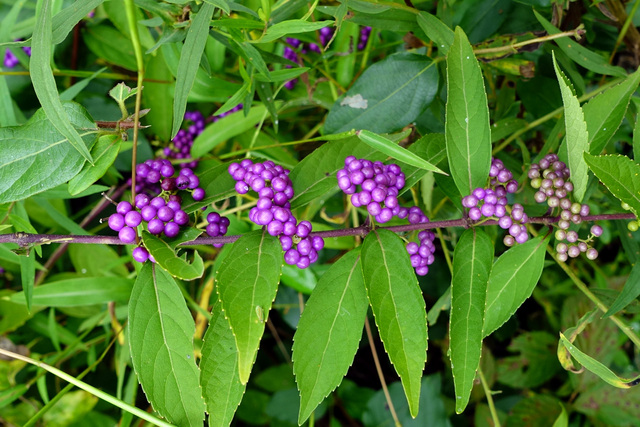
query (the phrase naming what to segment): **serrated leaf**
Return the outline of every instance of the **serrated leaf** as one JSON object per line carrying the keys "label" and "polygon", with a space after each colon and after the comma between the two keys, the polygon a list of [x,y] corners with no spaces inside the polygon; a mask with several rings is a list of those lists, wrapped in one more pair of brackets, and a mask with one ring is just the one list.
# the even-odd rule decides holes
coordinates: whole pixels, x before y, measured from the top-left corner
{"label": "serrated leaf", "polygon": [[[71,179],[80,171],[85,160],[68,142],[67,138],[57,131],[42,109],[38,109],[26,124],[18,127],[5,127],[0,129],[0,204],[22,199],[55,187]],[[96,126],[88,117],[86,111],[78,104],[65,101],[63,105],[66,119],[70,124],[78,128],[90,128]],[[87,135],[85,144],[90,146],[96,135]]]}
{"label": "serrated leaf", "polygon": [[633,267],[628,277],[622,290],[615,300],[611,305],[603,317],[608,317],[615,314],[630,304],[640,296],[640,264],[636,263]]}
{"label": "serrated leaf", "polygon": [[450,357],[454,380],[456,399],[456,412],[461,413],[468,403],[476,372],[480,362],[483,334],[482,335],[487,289],[487,284],[493,263],[494,249],[491,240],[483,230],[472,228],[465,231],[461,236],[455,247],[453,258],[453,272],[451,297],[450,334]]}
{"label": "serrated leaf", "polygon": [[444,172],[419,156],[408,150],[401,147],[385,137],[366,130],[357,131],[357,135],[359,139],[378,151],[388,155],[394,159],[425,170],[437,172],[446,175]]}
{"label": "serrated leaf", "polygon": [[109,95],[113,99],[119,104],[124,102],[127,99],[134,95],[138,92],[138,88],[132,88],[128,86],[123,82],[119,83],[109,91]]}
{"label": "serrated leaf", "polygon": [[352,250],[346,254],[328,270],[324,273],[306,304],[294,336],[293,353],[293,368],[300,393],[300,408],[298,422],[301,426],[316,408],[341,382],[352,363],[359,344],[368,307],[367,297],[361,270],[359,250]]}
{"label": "serrated leaf", "polygon": [[246,388],[239,380],[237,350],[234,337],[228,322],[222,310],[221,302],[216,301],[212,307],[209,325],[203,339],[202,354],[200,365],[201,374],[200,379],[203,395],[209,415],[209,425],[217,427],[229,426]]}
{"label": "serrated leaf", "polygon": [[485,186],[488,175],[491,161],[491,136],[489,124],[489,113],[483,78],[480,67],[467,38],[462,29],[456,27],[454,42],[447,57],[447,97],[445,123],[445,131],[447,151],[451,174],[461,195],[466,197],[473,189]]}
{"label": "serrated leaf", "polygon": [[609,190],[612,194],[622,202],[626,203],[630,206],[630,210],[638,217],[640,217],[640,166],[632,160],[625,156],[619,155],[610,155],[594,156],[584,152],[584,159],[591,170],[595,175]]}
{"label": "serrated leaf", "polygon": [[497,260],[491,270],[487,286],[486,305],[483,332],[483,337],[490,335],[510,318],[520,306],[532,293],[540,277],[543,269],[546,248],[541,236],[522,244],[517,245],[503,253]]}
{"label": "serrated leaf", "polygon": [[199,370],[196,365],[193,344],[195,325],[178,285],[170,275],[149,261],[142,266],[132,290],[128,314],[128,335],[133,366],[147,398],[157,412],[171,422],[177,425],[202,426],[205,408],[199,383]]}
{"label": "serrated leaf", "polygon": [[335,22],[330,20],[311,22],[300,19],[294,19],[277,23],[268,28],[264,36],[254,41],[254,43],[264,43],[273,41],[289,34],[295,34],[316,31],[329,26]]}
{"label": "serrated leaf", "polygon": [[420,11],[417,17],[417,22],[422,30],[424,31],[428,38],[433,41],[438,49],[443,55],[447,55],[454,41],[454,31],[445,24],[437,17],[424,11]]}
{"label": "serrated leaf", "polygon": [[[32,304],[36,306],[59,307],[71,307],[105,303],[111,301],[126,302],[131,294],[132,280],[119,277],[86,277],[60,280],[41,285],[33,289]],[[25,296],[22,291],[11,295],[10,300],[17,303],[25,303]]]}
{"label": "serrated leaf", "polygon": [[73,196],[77,195],[88,188],[102,177],[114,162],[119,152],[122,141],[119,135],[103,135],[91,149],[91,153],[94,160],[94,165],[86,162],[80,172],[72,179],[69,182],[68,192]]}
{"label": "serrated leaf", "polygon": [[584,153],[589,152],[589,138],[583,112],[572,85],[568,79],[560,69],[555,58],[555,53],[553,56],[553,62],[557,78],[559,83],[564,106],[564,112],[566,135],[565,143],[568,155],[567,164],[571,172],[571,181],[574,186],[573,194],[577,202],[581,202],[585,194],[588,181],[588,169],[583,157]]}
{"label": "serrated leaf", "polygon": [[142,239],[146,248],[160,266],[173,276],[185,280],[193,280],[202,276],[204,272],[204,263],[198,251],[194,251],[192,263],[187,260],[185,255],[179,256],[176,254],[175,250],[168,242],[143,230]]}
{"label": "serrated leaf", "polygon": [[193,19],[189,28],[184,45],[181,52],[176,79],[176,84],[174,93],[173,116],[171,138],[175,137],[181,125],[186,110],[187,98],[193,86],[200,63],[201,58],[205,47],[211,19],[216,6],[209,3],[204,3]]}
{"label": "serrated leaf", "polygon": [[[413,122],[434,99],[438,86],[438,72],[434,62],[424,56],[407,53],[393,55],[368,67],[343,97],[337,100],[331,108],[324,125],[325,133],[338,133],[356,129],[364,129],[377,133],[386,133],[395,131]],[[348,102],[349,99],[359,99],[358,103]]]}
{"label": "serrated leaf", "polygon": [[619,377],[613,372],[601,363],[581,351],[565,337],[563,333],[560,333],[561,342],[574,358],[588,370],[609,384],[618,388],[627,389],[640,384],[640,377],[632,378],[631,379]]}
{"label": "serrated leaf", "polygon": [[[292,181],[295,194],[291,202],[293,208],[304,206],[313,200],[337,189],[336,172],[344,167],[344,160],[347,156],[352,155],[358,158],[365,158],[372,161],[383,161],[387,156],[360,141],[358,137],[352,136],[326,143],[304,158],[291,172],[289,176]],[[390,140],[398,140],[402,134],[389,135]]]}
{"label": "serrated leaf", "polygon": [[366,236],[361,251],[363,275],[369,299],[381,339],[392,363],[401,380],[410,409],[411,414],[414,418],[418,413],[420,397],[420,385],[423,371],[426,361],[427,339],[427,324],[425,302],[403,242],[394,232],[378,228]]}
{"label": "serrated leaf", "polygon": [[[590,70],[600,74],[616,76],[627,76],[623,68],[610,65],[604,57],[584,47],[577,41],[568,37],[563,38],[556,38],[554,41],[558,46],[571,60],[584,67]],[[534,14],[549,35],[554,35],[561,32],[541,15],[534,10]]]}
{"label": "serrated leaf", "polygon": [[30,74],[36,96],[40,102],[45,113],[50,122],[83,157],[91,163],[93,160],[85,143],[80,135],[70,122],[59,96],[51,66],[52,52],[52,0],[40,0],[36,12],[36,20],[32,40],[32,54],[30,62]]}
{"label": "serrated leaf", "polygon": [[271,306],[276,294],[283,259],[281,246],[277,238],[269,235],[263,229],[244,235],[233,244],[229,254],[222,263],[216,277],[217,285],[216,289],[224,311],[234,335],[238,353],[238,361],[239,377],[242,384],[247,384]]}
{"label": "serrated leaf", "polygon": [[556,340],[550,333],[542,331],[534,331],[520,334],[514,338],[507,348],[509,352],[519,354],[499,359],[497,369],[497,380],[513,388],[533,388],[539,386],[552,378],[560,368],[555,352]]}
{"label": "serrated leaf", "polygon": [[589,150],[591,154],[596,155],[600,154],[608,142],[620,126],[632,95],[637,89],[640,82],[640,70],[637,70],[621,83],[609,89],[593,98],[586,104],[582,107],[589,136]]}

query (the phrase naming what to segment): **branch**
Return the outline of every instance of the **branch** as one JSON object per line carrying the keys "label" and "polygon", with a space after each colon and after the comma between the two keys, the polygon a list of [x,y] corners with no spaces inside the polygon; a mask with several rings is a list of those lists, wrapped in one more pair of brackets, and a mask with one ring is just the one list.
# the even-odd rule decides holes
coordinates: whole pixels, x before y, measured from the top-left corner
{"label": "branch", "polygon": [[[34,234],[20,232],[0,235],[0,243],[17,243],[22,249],[37,245],[56,243],[97,244],[120,245],[126,245],[116,236],[78,235],[60,235]],[[398,233],[419,230],[454,227],[463,227],[497,225],[498,220],[485,220],[477,223],[466,218],[460,219],[438,221],[423,223],[384,227],[375,227]],[[314,232],[310,235],[326,238],[334,237],[355,236],[365,237],[373,228],[369,225],[364,225],[359,227],[343,229]],[[239,239],[241,235],[230,235],[232,236],[208,237],[200,237],[192,241],[182,243],[178,246],[190,247],[200,245],[211,245],[215,243],[232,243]],[[583,222],[589,222],[605,220],[632,220],[637,219],[633,213],[610,214],[592,215],[583,217]],[[550,225],[556,223],[560,220],[559,216],[554,217],[544,216],[542,217],[529,217],[528,224],[535,224]]]}

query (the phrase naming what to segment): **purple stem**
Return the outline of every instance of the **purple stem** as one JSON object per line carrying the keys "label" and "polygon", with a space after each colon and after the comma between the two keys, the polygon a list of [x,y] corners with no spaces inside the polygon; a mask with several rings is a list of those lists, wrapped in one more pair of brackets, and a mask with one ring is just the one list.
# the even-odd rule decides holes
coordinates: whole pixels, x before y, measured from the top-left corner
{"label": "purple stem", "polygon": [[[19,232],[17,233],[0,235],[0,243],[15,243],[22,247],[28,247],[35,244],[66,243],[95,244],[124,245],[117,236],[63,235],[31,234]],[[424,223],[385,227],[375,227],[385,229],[395,232],[404,232],[418,230],[424,230],[437,228],[460,227],[468,228],[474,224],[474,220],[464,219],[437,221]],[[354,228],[314,232],[310,234],[326,238],[358,235],[364,237],[373,229],[369,224]],[[181,246],[210,245],[216,243],[232,243],[241,237],[239,234],[230,236],[210,237],[200,237],[194,240],[180,244]],[[590,222],[604,220],[633,220],[637,218],[631,213],[620,213],[618,214],[610,214],[592,215],[583,217],[583,221]],[[549,225],[559,222],[560,216],[552,217],[530,217],[527,223]],[[496,225],[499,221],[493,220],[485,220],[480,226]]]}

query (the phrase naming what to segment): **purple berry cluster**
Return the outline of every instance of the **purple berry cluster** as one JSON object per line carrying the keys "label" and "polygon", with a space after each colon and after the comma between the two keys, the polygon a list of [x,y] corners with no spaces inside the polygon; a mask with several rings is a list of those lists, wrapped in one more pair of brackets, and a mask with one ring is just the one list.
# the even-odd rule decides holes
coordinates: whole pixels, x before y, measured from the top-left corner
{"label": "purple berry cluster", "polygon": [[394,164],[386,165],[378,161],[374,162],[364,159],[358,159],[354,156],[348,156],[345,160],[345,167],[337,172],[338,187],[348,194],[352,194],[351,203],[356,207],[364,206],[371,215],[380,223],[386,223],[401,212],[397,197],[405,182],[405,176],[398,165]]}
{"label": "purple berry cluster", "polygon": [[285,252],[284,258],[286,263],[290,265],[295,265],[302,269],[306,268],[318,259],[318,253],[324,246],[324,240],[317,236],[311,236],[312,226],[309,221],[297,221],[290,209],[290,201],[294,195],[293,186],[288,176],[290,171],[270,161],[255,163],[249,159],[245,159],[238,163],[230,164],[228,170],[236,182],[235,189],[240,194],[246,194],[250,189],[259,194],[256,206],[249,211],[249,219],[258,225],[265,226],[268,233],[279,238],[282,247]]}
{"label": "purple berry cluster", "polygon": [[602,233],[602,228],[597,225],[592,226],[590,236],[585,240],[580,240],[577,231],[568,231],[572,224],[579,226],[583,221],[583,217],[589,216],[590,210],[588,205],[571,201],[571,194],[574,188],[572,183],[568,181],[570,177],[570,171],[566,164],[558,159],[557,154],[548,154],[537,164],[532,164],[528,174],[532,187],[538,190],[533,196],[537,203],[546,203],[552,211],[556,211],[560,218],[557,224],[558,229],[555,234],[557,243],[556,250],[559,259],[564,262],[570,257],[575,257],[584,252],[589,259],[596,259],[598,255],[597,249],[590,247],[594,237],[599,237]]}
{"label": "purple berry cluster", "polygon": [[485,188],[475,188],[470,195],[463,197],[462,202],[463,207],[469,209],[468,216],[472,221],[478,221],[484,218],[497,218],[499,227],[508,231],[503,240],[504,244],[509,247],[517,243],[525,243],[529,237],[524,224],[529,220],[522,205],[516,203],[512,206],[510,214],[508,210],[507,194],[514,194],[518,188],[518,184],[513,178],[513,173],[506,168],[501,160],[493,158],[489,173],[489,186]]}
{"label": "purple berry cluster", "polygon": [[[4,66],[8,68],[13,68],[19,64],[19,59],[13,53],[10,49],[6,49],[5,51],[4,62]],[[23,46],[25,47],[22,47],[23,51],[29,56],[31,56],[31,47],[27,46]],[[19,41],[21,40],[17,40],[15,41]]]}
{"label": "purple berry cluster", "polygon": [[[155,184],[159,182],[162,192],[159,196],[153,197],[145,193],[140,193],[135,196],[134,205],[127,201],[122,201],[117,204],[116,212],[109,217],[108,224],[111,229],[117,232],[121,241],[127,244],[134,243],[138,237],[137,228],[144,222],[149,233],[156,235],[164,234],[167,238],[174,238],[180,233],[180,227],[189,223],[189,215],[181,209],[182,198],[176,194],[179,190],[192,190],[192,195],[195,200],[203,200],[206,192],[199,186],[199,179],[190,168],[181,169],[176,178],[174,166],[167,159],[157,159],[155,160],[148,160],[136,166],[136,173],[148,183]],[[134,248],[133,256],[136,261],[143,262],[149,258],[148,251],[143,247]]]}
{"label": "purple berry cluster", "polygon": [[[206,217],[208,224],[206,227],[206,233],[211,237],[216,237],[225,235],[229,226],[230,222],[228,218],[223,217],[219,214],[215,212],[211,212]],[[217,248],[221,248],[224,244],[216,243],[212,245]]]}
{"label": "purple berry cluster", "polygon": [[[296,63],[300,63],[301,62],[298,54],[305,54],[309,51],[317,53],[321,53],[321,49],[319,45],[315,43],[309,43],[306,45],[299,39],[289,37],[285,39],[288,46],[285,46],[283,54],[284,58]],[[333,35],[334,29],[329,27],[325,27],[319,30],[319,36],[321,45],[326,46]],[[293,78],[285,83],[285,88],[289,90],[294,88],[298,80]],[[292,65],[286,65],[285,68],[292,68]]]}
{"label": "purple berry cluster", "polygon": [[367,44],[370,35],[372,30],[372,27],[367,26],[360,28],[360,35],[357,47],[358,50],[364,50]]}

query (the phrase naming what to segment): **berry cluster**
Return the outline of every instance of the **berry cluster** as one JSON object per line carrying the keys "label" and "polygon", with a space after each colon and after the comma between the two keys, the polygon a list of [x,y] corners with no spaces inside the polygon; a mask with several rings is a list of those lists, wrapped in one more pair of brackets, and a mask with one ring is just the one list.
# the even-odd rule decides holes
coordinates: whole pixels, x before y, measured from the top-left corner
{"label": "berry cluster", "polygon": [[370,35],[373,27],[367,26],[360,28],[360,35],[357,47],[358,50],[364,50],[367,44]]}
{"label": "berry cluster", "polygon": [[572,183],[568,181],[570,174],[569,169],[565,163],[559,160],[557,154],[548,154],[537,164],[532,164],[528,174],[532,187],[539,190],[533,195],[537,203],[546,203],[552,211],[559,211],[560,219],[557,224],[558,228],[555,235],[557,241],[556,250],[561,261],[565,261],[570,257],[576,257],[584,251],[589,259],[597,259],[598,251],[591,246],[592,239],[602,234],[602,228],[597,225],[591,226],[591,234],[587,240],[580,240],[577,231],[568,231],[572,224],[580,225],[585,217],[589,215],[590,209],[588,205],[571,201],[571,194],[574,188]]}
{"label": "berry cluster", "polygon": [[[109,217],[108,222],[110,228],[117,232],[121,242],[129,244],[135,242],[138,236],[136,229],[144,222],[149,233],[156,235],[164,234],[169,238],[174,238],[179,234],[180,228],[189,222],[188,214],[181,209],[182,198],[176,194],[178,190],[192,190],[192,195],[195,200],[203,200],[206,192],[199,186],[199,180],[192,170],[184,167],[174,178],[175,169],[167,159],[158,159],[156,160],[148,160],[136,166],[136,173],[149,184],[157,184],[160,180],[161,195],[154,197],[144,193],[137,194],[134,201],[134,206],[126,200],[117,204],[116,212]],[[143,247],[134,248],[133,256],[136,261],[143,262],[150,258],[147,250]]]}
{"label": "berry cluster", "polygon": [[483,218],[498,218],[498,225],[503,229],[508,231],[503,240],[504,244],[509,247],[517,243],[525,243],[529,237],[524,224],[529,220],[522,205],[516,203],[512,206],[510,214],[508,210],[507,194],[514,194],[518,188],[518,184],[513,178],[512,172],[506,168],[501,160],[493,158],[489,173],[489,186],[485,188],[475,188],[470,195],[463,197],[462,202],[463,207],[468,208],[468,217],[475,222]]}
{"label": "berry cluster", "polygon": [[[220,216],[221,215],[215,212],[211,212],[206,217],[208,224],[206,227],[206,233],[211,237],[216,237],[225,235],[229,226],[230,222],[228,218]],[[225,244],[216,243],[212,246],[220,248]]]}
{"label": "berry cluster", "polygon": [[[4,62],[4,66],[8,68],[13,68],[19,64],[19,59],[13,53],[10,49],[6,49],[5,51]],[[23,51],[29,56],[31,56],[31,47],[27,46],[23,46],[25,47],[22,47]],[[19,41],[21,40],[17,40],[15,41]]]}
{"label": "berry cluster", "polygon": [[[432,231],[424,230],[418,233],[419,244],[414,242],[410,242],[406,245],[406,249],[410,256],[411,264],[414,268],[417,275],[423,276],[427,274],[429,270],[428,266],[434,262],[435,245],[434,244],[435,235]],[[408,209],[401,206],[398,217],[402,219],[406,218],[411,224],[428,223],[429,219],[418,206],[414,206]]]}
{"label": "berry cluster", "polygon": [[240,194],[246,194],[250,189],[259,194],[256,206],[249,211],[249,219],[258,225],[265,226],[267,231],[270,235],[279,237],[282,248],[285,252],[284,258],[288,265],[296,265],[303,270],[318,259],[318,253],[324,246],[324,240],[317,236],[311,236],[312,226],[309,221],[302,221],[298,223],[290,208],[290,201],[294,194],[293,186],[288,176],[290,171],[270,161],[262,163],[254,163],[249,159],[245,159],[238,163],[232,163],[227,170],[236,182],[235,189]]}
{"label": "berry cluster", "polygon": [[[140,184],[136,186],[136,190],[141,192],[146,189],[152,189],[155,194],[162,192],[172,193],[178,190],[192,190],[192,196],[194,200],[199,201],[204,199],[205,191],[199,187],[199,179],[191,169],[186,167],[180,170],[177,177],[173,177],[175,170],[171,162],[165,159],[157,159],[153,160],[147,160],[144,162],[136,165],[136,173],[139,178]],[[160,192],[156,185],[159,183]]]}
{"label": "berry cluster", "polygon": [[374,162],[364,159],[358,159],[353,156],[348,156],[345,160],[345,167],[337,172],[338,187],[348,194],[352,194],[351,203],[356,207],[364,206],[371,215],[380,223],[386,223],[401,212],[397,197],[405,182],[405,176],[398,165],[394,164],[386,165],[378,161]]}

